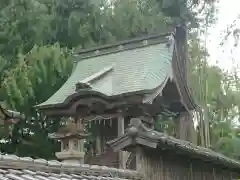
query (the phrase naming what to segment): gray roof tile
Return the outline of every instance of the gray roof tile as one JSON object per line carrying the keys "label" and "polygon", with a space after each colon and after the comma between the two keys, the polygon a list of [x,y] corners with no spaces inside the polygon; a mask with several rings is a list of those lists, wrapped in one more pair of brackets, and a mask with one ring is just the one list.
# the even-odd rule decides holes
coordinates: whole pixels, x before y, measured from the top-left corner
{"label": "gray roof tile", "polygon": [[118,169],[114,168],[110,168],[103,166],[92,165],[82,164],[74,164],[64,163],[57,161],[47,161],[43,159],[33,159],[28,157],[22,158],[16,156],[10,155],[0,155],[0,180],[141,180],[142,176],[138,172],[134,171]]}

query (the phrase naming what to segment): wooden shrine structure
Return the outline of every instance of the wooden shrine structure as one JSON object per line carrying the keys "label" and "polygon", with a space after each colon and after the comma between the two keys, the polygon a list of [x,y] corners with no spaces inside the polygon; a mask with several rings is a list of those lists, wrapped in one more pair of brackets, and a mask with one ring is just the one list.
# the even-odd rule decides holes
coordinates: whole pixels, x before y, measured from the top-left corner
{"label": "wooden shrine structure", "polygon": [[89,154],[85,158],[85,162],[90,163],[99,163],[111,166],[118,166],[125,167],[129,155],[123,157],[114,153],[106,147],[106,142],[124,133],[124,129],[129,123],[131,118],[139,117],[150,127],[154,127],[156,117],[160,114],[177,117],[183,112],[195,109],[196,105],[193,100],[189,91],[186,81],[186,59],[184,56],[184,49],[182,45],[184,29],[179,26],[175,32],[143,37],[114,44],[86,50],[77,53],[74,57],[76,64],[72,74],[63,86],[51,97],[47,101],[37,105],[37,108],[49,116],[72,117],[76,123],[81,120],[82,125],[91,124],[88,122],[99,120],[99,124],[95,126],[96,136],[94,141],[91,145],[91,153],[94,157],[90,158]]}
{"label": "wooden shrine structure", "polygon": [[[66,126],[50,136],[61,141],[61,151],[55,154],[61,160],[72,163],[76,162],[108,166],[126,169],[133,169],[144,172],[148,180],[158,180],[167,179],[157,173],[158,169],[162,168],[161,172],[169,174],[171,170],[167,171],[165,167],[172,166],[173,171],[184,162],[191,171],[201,171],[190,163],[191,157],[185,162],[185,156],[188,156],[189,151],[199,148],[185,141],[179,141],[175,138],[166,136],[165,142],[165,135],[155,131],[154,126],[157,116],[161,114],[167,116],[173,117],[177,119],[182,113],[188,112],[197,108],[187,85],[186,54],[186,45],[185,47],[186,34],[185,29],[181,27],[177,27],[173,32],[157,35],[143,37],[125,41],[118,43],[85,50],[78,52],[74,57],[76,64],[71,75],[61,88],[46,101],[36,106],[38,110],[49,116],[65,117],[67,119]],[[88,135],[87,129],[91,128],[94,126],[93,132],[95,137],[91,142],[87,152],[84,149],[84,143],[87,139]],[[171,163],[172,159],[166,159],[166,165],[161,159],[162,156],[155,152],[159,150],[159,153],[167,153],[166,158],[177,157],[179,153],[179,158],[175,166]],[[197,161],[204,164],[205,161],[197,150],[193,154]],[[229,178],[234,176],[238,167],[231,168],[226,169]],[[129,130],[128,126],[131,122],[138,122]],[[211,150],[201,150],[207,155]],[[189,179],[197,179],[188,173]],[[175,173],[186,173],[180,169]],[[218,162],[209,166],[214,167],[219,163]],[[145,163],[140,157],[147,158]],[[190,148],[182,148],[188,144]],[[169,175],[169,179],[175,176]],[[211,158],[206,157],[209,162]],[[200,173],[205,172],[204,168]],[[169,144],[165,147],[164,143]],[[148,167],[146,163],[150,164]],[[141,154],[146,151],[147,153]]]}

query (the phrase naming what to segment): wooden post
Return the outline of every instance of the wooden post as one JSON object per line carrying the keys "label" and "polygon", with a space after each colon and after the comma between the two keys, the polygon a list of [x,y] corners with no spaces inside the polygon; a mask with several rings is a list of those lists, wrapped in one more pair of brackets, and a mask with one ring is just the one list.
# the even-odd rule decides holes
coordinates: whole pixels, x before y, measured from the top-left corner
{"label": "wooden post", "polygon": [[141,172],[142,170],[143,163],[142,160],[142,153],[143,153],[141,148],[140,147],[136,147],[136,171],[143,173]]}
{"label": "wooden post", "polygon": [[101,143],[100,134],[99,132],[96,138],[96,154],[99,155],[102,153],[101,150]]}
{"label": "wooden post", "polygon": [[217,179],[216,175],[215,168],[213,168],[213,180],[216,180]]}
{"label": "wooden post", "polygon": [[[120,136],[124,134],[124,117],[120,115],[118,117],[118,136]],[[119,168],[124,169],[126,168],[126,164],[125,161],[126,163],[124,156],[125,158],[124,153],[125,152],[121,151],[119,153]]]}

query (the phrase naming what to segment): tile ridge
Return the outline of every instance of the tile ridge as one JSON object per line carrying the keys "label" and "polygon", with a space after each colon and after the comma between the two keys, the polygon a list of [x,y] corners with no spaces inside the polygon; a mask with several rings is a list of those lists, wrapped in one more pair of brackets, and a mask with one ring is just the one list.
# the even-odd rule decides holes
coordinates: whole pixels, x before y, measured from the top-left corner
{"label": "tile ridge", "polygon": [[128,39],[123,40],[115,42],[116,43],[110,43],[102,45],[100,45],[85,49],[77,49],[75,53],[79,55],[80,54],[94,51],[99,50],[101,50],[118,46],[125,45],[129,44],[136,43],[146,40],[154,40],[164,38],[172,35],[173,34],[172,30],[171,32],[169,32],[165,31],[167,32],[155,34],[142,36]]}
{"label": "tile ridge", "polygon": [[75,164],[57,161],[58,160],[48,160],[50,161],[43,159],[34,159],[30,157],[19,157],[15,155],[1,155],[0,153],[0,168],[5,169],[16,169],[21,170],[26,169],[30,170],[47,172],[66,173],[72,173],[84,175],[97,175],[105,177],[116,177],[130,179],[134,179],[139,180],[143,178],[143,177],[139,172],[131,170],[125,169],[120,169],[103,166],[84,164]]}
{"label": "tile ridge", "polygon": [[168,45],[171,38],[172,33],[166,33],[168,34],[163,34],[155,36],[145,37],[134,39],[113,44],[114,45],[106,45],[94,48],[87,49],[78,51],[73,55],[74,59],[74,60],[76,63],[80,61],[85,59],[94,58],[111,54],[120,53],[120,52],[129,51],[136,49],[143,48],[160,44],[164,44]]}

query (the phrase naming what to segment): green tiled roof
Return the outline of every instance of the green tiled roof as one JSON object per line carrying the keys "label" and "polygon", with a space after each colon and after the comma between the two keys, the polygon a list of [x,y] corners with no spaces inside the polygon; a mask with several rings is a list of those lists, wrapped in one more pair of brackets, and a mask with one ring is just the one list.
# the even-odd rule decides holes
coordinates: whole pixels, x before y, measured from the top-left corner
{"label": "green tiled roof", "polygon": [[[142,45],[135,48],[118,51],[97,55],[79,60],[72,74],[63,86],[52,96],[45,102],[37,106],[41,106],[60,104],[64,102],[68,96],[76,93],[76,83],[85,83],[90,85],[92,91],[96,91],[108,96],[113,96],[133,92],[137,92],[145,90],[151,90],[156,88],[162,84],[171,74],[173,49],[172,45],[167,45],[167,41],[159,43],[147,43],[146,39]],[[95,51],[95,54],[100,53],[102,49]],[[124,48],[126,45],[121,45],[120,49]],[[79,54],[79,59],[82,57]]]}

